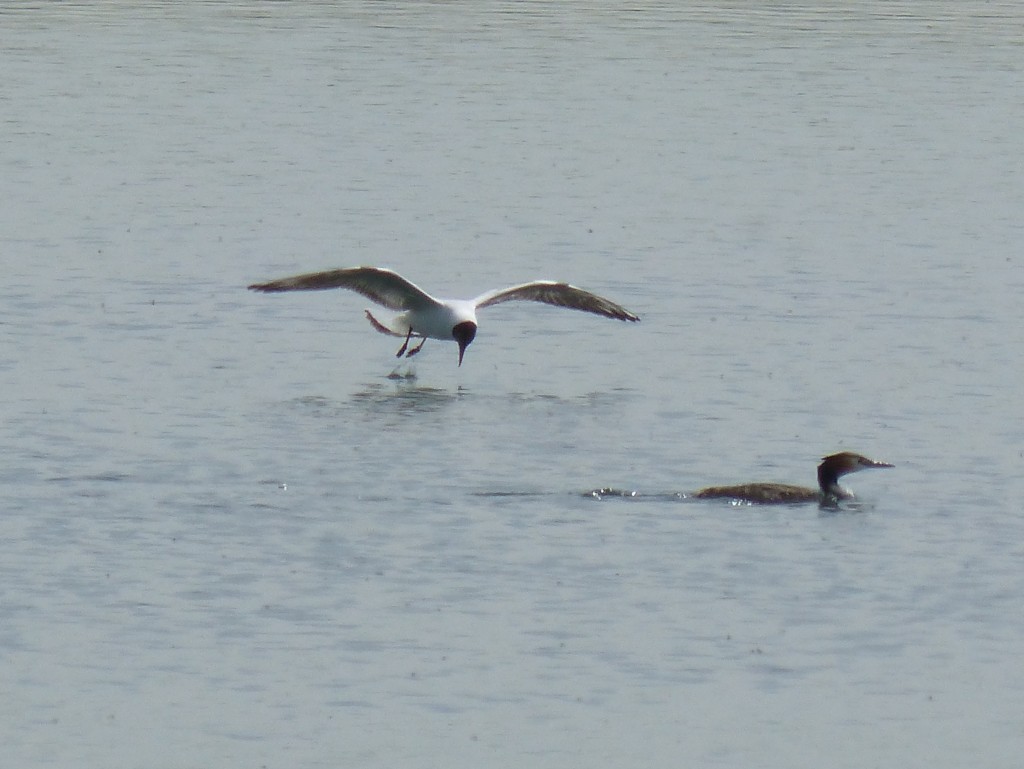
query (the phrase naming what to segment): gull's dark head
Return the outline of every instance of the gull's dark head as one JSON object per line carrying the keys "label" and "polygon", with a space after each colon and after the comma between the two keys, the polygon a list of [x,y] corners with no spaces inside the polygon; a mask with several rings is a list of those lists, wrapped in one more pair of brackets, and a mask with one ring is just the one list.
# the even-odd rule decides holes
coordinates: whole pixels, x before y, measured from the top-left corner
{"label": "gull's dark head", "polygon": [[475,337],[477,330],[477,324],[471,321],[464,321],[455,325],[452,330],[452,336],[459,346],[459,360],[458,365],[461,366],[462,361],[465,350]]}

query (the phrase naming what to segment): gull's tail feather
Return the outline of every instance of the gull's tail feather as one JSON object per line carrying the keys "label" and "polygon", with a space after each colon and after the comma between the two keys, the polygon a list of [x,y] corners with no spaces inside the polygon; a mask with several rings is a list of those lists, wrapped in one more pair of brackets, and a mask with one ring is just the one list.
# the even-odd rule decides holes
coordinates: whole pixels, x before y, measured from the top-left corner
{"label": "gull's tail feather", "polygon": [[365,311],[365,315],[375,330],[383,334],[398,337],[403,337],[406,335],[391,328],[375,318],[368,308]]}

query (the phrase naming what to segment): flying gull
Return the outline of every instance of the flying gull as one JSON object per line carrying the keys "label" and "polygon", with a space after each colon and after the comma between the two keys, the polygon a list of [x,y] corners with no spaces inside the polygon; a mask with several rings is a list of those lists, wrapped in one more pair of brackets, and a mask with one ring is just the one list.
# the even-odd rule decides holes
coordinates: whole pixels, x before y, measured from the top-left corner
{"label": "flying gull", "polygon": [[[476,314],[479,309],[514,300],[537,302],[592,313],[614,319],[635,322],[640,318],[614,302],[566,283],[551,281],[535,281],[488,292],[470,300],[454,300],[436,299],[403,277],[388,269],[372,267],[353,267],[304,274],[251,285],[249,289],[262,292],[306,291],[339,288],[350,289],[399,314],[387,323],[380,321],[367,309],[366,316],[376,331],[405,339],[396,356],[412,356],[419,352],[428,338],[451,341],[458,343],[460,367],[466,349],[475,337],[478,325]],[[409,347],[413,337],[421,340],[415,347]]]}

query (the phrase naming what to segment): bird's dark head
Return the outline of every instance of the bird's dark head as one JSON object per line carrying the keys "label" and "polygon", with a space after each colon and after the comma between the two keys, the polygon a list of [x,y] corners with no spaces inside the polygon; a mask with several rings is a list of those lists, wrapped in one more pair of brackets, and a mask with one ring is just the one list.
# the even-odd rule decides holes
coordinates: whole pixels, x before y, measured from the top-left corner
{"label": "bird's dark head", "polygon": [[841,499],[852,496],[851,492],[839,485],[838,480],[842,476],[865,469],[876,468],[890,468],[895,465],[884,462],[876,461],[852,452],[840,452],[823,458],[818,468],[819,485],[825,495]]}
{"label": "bird's dark head", "polygon": [[841,452],[823,458],[819,471],[823,469],[837,478],[844,475],[870,468],[892,468],[892,464],[873,460],[852,452]]}
{"label": "bird's dark head", "polygon": [[462,361],[465,350],[474,339],[477,331],[477,324],[471,321],[464,321],[455,325],[452,330],[452,336],[458,344],[459,348],[459,366],[461,366]]}

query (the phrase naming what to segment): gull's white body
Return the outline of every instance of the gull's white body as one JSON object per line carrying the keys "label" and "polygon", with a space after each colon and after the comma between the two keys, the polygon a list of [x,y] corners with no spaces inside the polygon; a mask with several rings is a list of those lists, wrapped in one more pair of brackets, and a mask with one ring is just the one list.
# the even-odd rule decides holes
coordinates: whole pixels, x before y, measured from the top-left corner
{"label": "gull's white body", "polygon": [[343,288],[355,291],[383,306],[399,313],[387,323],[382,322],[366,311],[367,317],[377,331],[406,338],[397,355],[412,355],[419,351],[423,344],[406,351],[410,337],[458,342],[460,366],[466,348],[475,336],[477,327],[477,311],[482,308],[512,300],[538,302],[588,312],[623,321],[638,321],[638,317],[621,306],[601,297],[568,284],[551,281],[537,281],[487,292],[471,300],[437,299],[393,271],[374,267],[355,267],[299,275],[249,286],[253,290],[265,292]]}
{"label": "gull's white body", "polygon": [[408,310],[397,315],[384,325],[393,335],[405,337],[412,329],[412,336],[430,338],[446,341],[452,341],[452,330],[458,323],[467,322],[477,324],[476,307],[473,301],[438,299],[435,304],[424,308]]}

